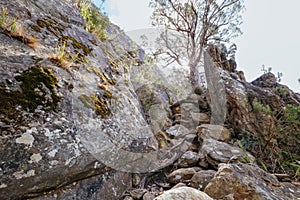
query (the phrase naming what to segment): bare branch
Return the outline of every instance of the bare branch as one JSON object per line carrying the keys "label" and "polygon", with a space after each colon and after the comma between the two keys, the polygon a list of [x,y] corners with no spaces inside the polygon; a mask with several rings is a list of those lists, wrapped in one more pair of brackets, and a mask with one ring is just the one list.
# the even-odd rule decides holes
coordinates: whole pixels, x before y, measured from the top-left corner
{"label": "bare branch", "polygon": [[[204,47],[211,41],[219,41],[228,40],[232,37],[241,32],[239,30],[239,26],[241,22],[241,18],[240,14],[242,10],[242,5],[244,0],[184,0],[164,0],[165,4],[161,5],[158,0],[151,0],[156,7],[154,5],[155,13],[154,18],[156,17],[158,24],[163,25],[170,31],[174,31],[181,34],[178,36],[170,35],[166,32],[164,36],[161,39],[165,48],[165,55],[170,59],[166,59],[167,63],[172,63],[174,62],[181,63],[184,58],[188,61],[190,69],[191,82],[194,86],[198,84],[197,67],[201,61]],[[176,40],[172,37],[179,38]]]}

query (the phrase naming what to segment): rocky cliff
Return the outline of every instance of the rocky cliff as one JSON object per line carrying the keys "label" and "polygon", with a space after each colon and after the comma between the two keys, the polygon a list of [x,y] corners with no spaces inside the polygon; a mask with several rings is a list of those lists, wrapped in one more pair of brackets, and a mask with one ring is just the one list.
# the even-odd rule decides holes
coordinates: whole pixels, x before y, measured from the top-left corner
{"label": "rocky cliff", "polygon": [[237,71],[235,61],[225,59],[226,55],[215,46],[210,46],[207,52],[210,56],[212,68],[218,72],[224,86],[225,123],[216,125],[214,114],[220,112],[213,102],[218,92],[206,90],[191,91],[185,99],[177,98],[175,93],[160,82],[152,83],[145,81],[145,75],[136,75],[145,67],[144,52],[115,25],[111,24],[94,5],[84,1],[68,0],[12,0],[0,2],[0,154],[0,199],[145,199],[296,199],[300,197],[299,182],[299,156],[300,126],[299,122],[300,98],[287,87],[277,83],[273,74],[266,74],[251,83],[246,82],[242,72]]}

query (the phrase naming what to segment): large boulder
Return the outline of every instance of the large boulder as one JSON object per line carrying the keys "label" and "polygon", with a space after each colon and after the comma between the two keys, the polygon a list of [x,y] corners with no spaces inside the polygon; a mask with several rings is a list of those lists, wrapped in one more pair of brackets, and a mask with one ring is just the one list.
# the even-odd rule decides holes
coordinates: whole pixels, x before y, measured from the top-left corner
{"label": "large boulder", "polygon": [[205,139],[203,142],[201,149],[201,152],[205,154],[208,162],[214,169],[217,169],[219,164],[221,163],[236,162],[248,162],[252,163],[256,160],[255,159],[251,154],[240,148],[229,144],[212,139]]}
{"label": "large boulder", "polygon": [[251,199],[256,200],[269,199],[284,200],[295,199],[299,198],[300,193],[299,186],[298,187],[289,183],[281,183],[277,180],[275,176],[267,173],[263,170],[254,165],[240,164],[222,164],[219,168],[213,179],[211,181],[206,187],[204,191],[210,196],[215,199]]}
{"label": "large boulder", "polygon": [[120,172],[111,171],[106,173],[91,177],[83,180],[77,181],[70,185],[57,189],[46,194],[41,195],[33,199],[40,200],[50,200],[55,199],[60,200],[83,199],[95,200],[102,199],[115,199],[119,198],[124,191],[129,187],[128,183],[130,183],[131,175],[132,174]]}
{"label": "large boulder", "polygon": [[[134,94],[134,88],[129,84],[125,84],[127,65],[127,51],[133,51],[134,43],[127,37],[123,36],[121,41],[113,43],[114,39],[112,35],[108,35],[109,40],[102,41],[85,30],[86,22],[80,13],[80,9],[71,1],[51,0],[53,1],[31,0],[25,1],[14,0],[0,2],[0,11],[4,17],[0,29],[0,161],[0,199],[23,199],[35,197],[50,191],[70,185],[69,190],[63,195],[58,195],[59,191],[52,193],[62,199],[77,193],[80,199],[91,199],[87,196],[95,191],[95,196],[111,192],[110,199],[118,199],[124,190],[131,185],[130,178],[123,174],[113,181],[114,173],[105,174],[112,170],[100,162],[97,156],[100,146],[92,147],[96,143],[104,146],[110,139],[120,141],[118,134],[146,124],[142,114],[136,108],[140,107],[139,102]],[[124,35],[115,26],[109,25],[109,29]],[[97,189],[87,190],[83,189],[82,185],[90,186]],[[99,176],[93,180],[81,181],[93,176]],[[111,180],[113,184],[104,185]],[[121,49],[117,53],[114,49]],[[104,162],[109,158],[100,160]],[[113,45],[118,44],[121,48]]]}

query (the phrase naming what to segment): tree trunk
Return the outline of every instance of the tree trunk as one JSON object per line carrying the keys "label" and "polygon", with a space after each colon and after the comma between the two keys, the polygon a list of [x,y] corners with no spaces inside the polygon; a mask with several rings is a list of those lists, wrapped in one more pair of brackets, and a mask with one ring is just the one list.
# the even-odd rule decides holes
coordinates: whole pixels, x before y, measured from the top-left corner
{"label": "tree trunk", "polygon": [[189,65],[190,73],[190,77],[191,85],[193,89],[197,87],[200,87],[200,74],[198,66],[198,64],[195,64],[191,62],[189,62],[188,67]]}

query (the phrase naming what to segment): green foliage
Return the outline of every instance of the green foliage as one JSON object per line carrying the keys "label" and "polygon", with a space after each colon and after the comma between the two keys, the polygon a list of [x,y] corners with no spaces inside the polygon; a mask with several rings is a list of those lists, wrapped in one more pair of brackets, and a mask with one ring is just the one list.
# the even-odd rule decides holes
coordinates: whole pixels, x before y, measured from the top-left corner
{"label": "green foliage", "polygon": [[268,171],[268,169],[265,163],[261,160],[259,160],[259,164],[262,166],[265,171]]}
{"label": "green foliage", "polygon": [[3,8],[2,7],[1,14],[0,23],[0,27],[2,27],[5,21],[7,13],[7,9]]}
{"label": "green foliage", "polygon": [[[269,141],[264,145],[263,152],[272,162],[273,167],[272,171],[279,172],[283,173],[283,172],[288,174],[296,180],[299,180],[300,176],[299,172],[300,168],[300,109],[300,105],[297,106],[293,105],[288,105],[278,114],[278,118],[276,124],[277,129],[273,134],[272,132],[271,138],[276,138],[276,142],[272,145],[267,145]],[[264,153],[268,151],[270,153]],[[271,168],[270,164],[268,168]]]}
{"label": "green foliage", "polygon": [[48,57],[48,59],[56,64],[56,65],[65,69],[68,69],[72,65],[74,60],[71,59],[71,56],[72,54],[66,50],[66,44],[65,42],[61,45],[57,45],[55,50],[55,54],[52,54],[54,55]]}
{"label": "green foliage", "polygon": [[266,105],[266,106],[261,103],[261,102],[256,99],[258,98],[254,98],[254,100],[252,102],[253,110],[258,112],[262,112],[266,114],[271,114],[272,112],[272,111],[269,105]]}
{"label": "green foliage", "polygon": [[293,127],[300,127],[300,105],[298,106],[289,105],[285,108],[284,113],[285,117],[284,118],[284,122],[281,118],[281,122],[286,124],[286,126]]}
{"label": "green foliage", "polygon": [[[254,112],[256,112],[268,113],[270,116],[261,120],[273,119],[269,129],[265,126],[265,132],[255,134],[251,132],[242,132],[239,136],[238,145],[253,154],[256,158],[257,164],[265,170],[274,173],[281,173],[288,174],[290,178],[296,181],[300,181],[300,105],[288,105],[280,111],[271,111],[269,107],[264,105],[256,99],[254,99],[253,104]],[[260,113],[256,116],[265,117]],[[268,123],[264,124],[268,126]]]}
{"label": "green foliage", "polygon": [[295,180],[299,181],[300,177],[300,156],[296,154],[289,152],[287,152],[283,151],[283,156],[282,154],[283,159],[281,160],[283,160],[280,164],[286,171],[288,173],[292,175]]}
{"label": "green foliage", "polygon": [[108,18],[101,13],[100,10],[91,4],[90,0],[85,0],[87,1],[82,1],[80,4],[80,10],[81,14],[84,18],[86,21],[87,25],[86,30],[88,31],[103,41],[107,39],[107,35],[106,28],[109,23]]}
{"label": "green foliage", "polygon": [[240,158],[240,159],[239,161],[243,163],[249,163],[247,164],[251,163],[251,160],[247,154],[244,142],[245,141],[239,140],[238,139],[237,144],[239,147],[243,152],[244,156]]}
{"label": "green foliage", "polygon": [[17,19],[15,18],[10,19],[10,17],[8,15],[8,9],[4,7],[1,8],[0,23],[0,28],[1,28],[10,32],[15,32],[16,30],[16,23]]}

